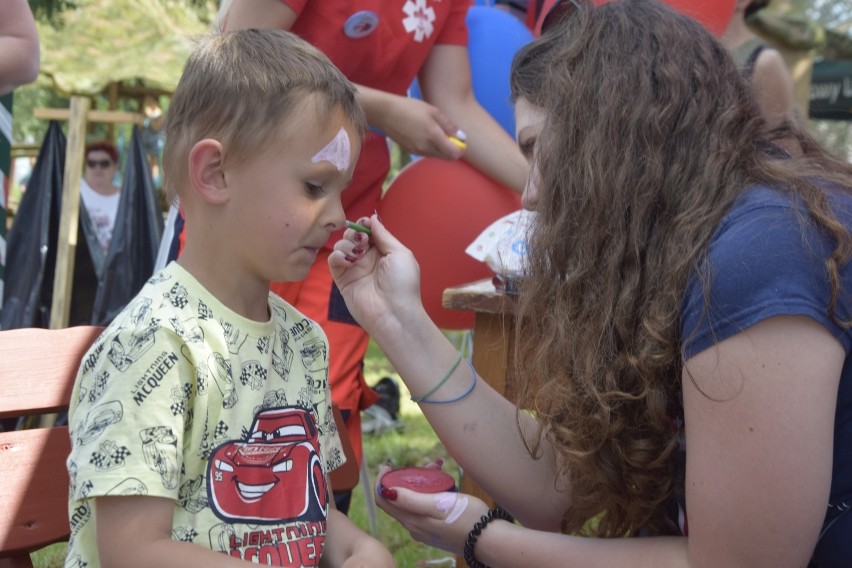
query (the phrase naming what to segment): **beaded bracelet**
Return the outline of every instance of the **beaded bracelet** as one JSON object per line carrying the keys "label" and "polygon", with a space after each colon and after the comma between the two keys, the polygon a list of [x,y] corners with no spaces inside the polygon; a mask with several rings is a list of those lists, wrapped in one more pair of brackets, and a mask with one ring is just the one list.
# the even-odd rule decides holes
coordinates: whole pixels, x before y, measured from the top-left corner
{"label": "beaded bracelet", "polygon": [[504,520],[513,523],[515,519],[499,505],[486,513],[474,526],[468,535],[464,545],[464,560],[469,568],[489,568],[475,558],[474,549],[479,536],[489,523],[496,519]]}
{"label": "beaded bracelet", "polygon": [[413,402],[418,403],[426,401],[427,398],[436,392],[442,386],[447,382],[460,363],[462,358],[461,352],[459,350],[458,356],[454,363],[439,382],[423,396],[418,398],[413,396],[409,398]]}
{"label": "beaded bracelet", "polygon": [[456,402],[461,400],[468,396],[473,390],[477,381],[477,375],[472,363],[469,359],[465,359],[472,373],[472,379],[469,387],[464,392],[457,396],[450,399],[440,400],[428,400],[424,397],[418,400],[419,403],[438,404],[444,404]]}

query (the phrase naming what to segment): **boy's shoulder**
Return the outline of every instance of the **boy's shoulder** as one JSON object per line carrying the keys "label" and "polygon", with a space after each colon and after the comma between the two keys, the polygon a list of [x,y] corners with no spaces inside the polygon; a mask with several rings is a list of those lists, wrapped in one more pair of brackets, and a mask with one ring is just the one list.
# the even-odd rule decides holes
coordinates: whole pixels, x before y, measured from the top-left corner
{"label": "boy's shoulder", "polygon": [[174,312],[189,303],[189,292],[177,273],[169,266],[154,274],[107,327],[104,334],[108,336],[139,328],[148,328],[162,320],[165,312]]}
{"label": "boy's shoulder", "polygon": [[82,370],[86,371],[86,363],[93,363],[95,358],[108,357],[118,369],[125,369],[155,343],[155,336],[167,331],[169,335],[174,335],[174,322],[188,318],[181,314],[182,309],[190,304],[191,294],[182,278],[179,270],[175,270],[174,265],[170,265],[154,274],[143,286],[137,294],[113,320],[105,329],[87,353]]}
{"label": "boy's shoulder", "polygon": [[327,343],[327,337],[325,332],[319,324],[304,314],[285,300],[273,292],[269,292],[269,299],[270,313],[277,326],[281,328],[292,338],[296,340],[307,338],[318,338]]}

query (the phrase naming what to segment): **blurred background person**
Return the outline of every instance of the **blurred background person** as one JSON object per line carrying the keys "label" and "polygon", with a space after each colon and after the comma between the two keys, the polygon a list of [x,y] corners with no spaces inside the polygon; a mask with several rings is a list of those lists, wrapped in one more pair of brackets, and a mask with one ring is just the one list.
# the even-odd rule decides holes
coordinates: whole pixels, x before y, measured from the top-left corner
{"label": "blurred background person", "polygon": [[80,192],[82,201],[92,222],[99,243],[104,254],[108,251],[120,199],[120,188],[114,184],[119,165],[118,152],[114,145],[107,141],[100,141],[88,145],[86,149],[85,169],[84,176],[81,180]]}
{"label": "blurred background person", "polygon": [[752,31],[747,22],[751,16],[769,5],[771,0],[737,0],[734,14],[726,31],[722,38],[722,42],[729,50],[740,68],[752,84],[763,114],[769,128],[775,128],[785,120],[793,118],[794,90],[792,77],[780,52],[770,46]]}

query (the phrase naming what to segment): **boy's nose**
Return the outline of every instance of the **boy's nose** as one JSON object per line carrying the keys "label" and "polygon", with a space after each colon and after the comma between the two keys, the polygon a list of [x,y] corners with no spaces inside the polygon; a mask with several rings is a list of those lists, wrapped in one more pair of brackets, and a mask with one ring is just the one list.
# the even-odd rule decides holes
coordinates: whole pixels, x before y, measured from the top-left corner
{"label": "boy's nose", "polygon": [[341,200],[336,200],[335,204],[331,205],[327,214],[325,225],[332,231],[335,231],[344,228],[346,220]]}

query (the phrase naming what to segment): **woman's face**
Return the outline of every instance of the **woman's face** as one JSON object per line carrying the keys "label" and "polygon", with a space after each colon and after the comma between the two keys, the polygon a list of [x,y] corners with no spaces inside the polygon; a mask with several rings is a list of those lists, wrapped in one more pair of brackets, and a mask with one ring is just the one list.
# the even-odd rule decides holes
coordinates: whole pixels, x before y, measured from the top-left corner
{"label": "woman's face", "polygon": [[538,198],[538,186],[539,176],[536,164],[536,144],[543,127],[546,114],[543,109],[532,104],[523,97],[516,101],[515,109],[516,131],[516,138],[519,148],[530,164],[528,179],[522,197],[522,204],[524,208],[532,211],[536,209]]}
{"label": "woman's face", "polygon": [[112,159],[108,153],[102,150],[91,150],[86,156],[85,180],[93,187],[99,188],[106,187],[110,187],[117,172],[118,166]]}

